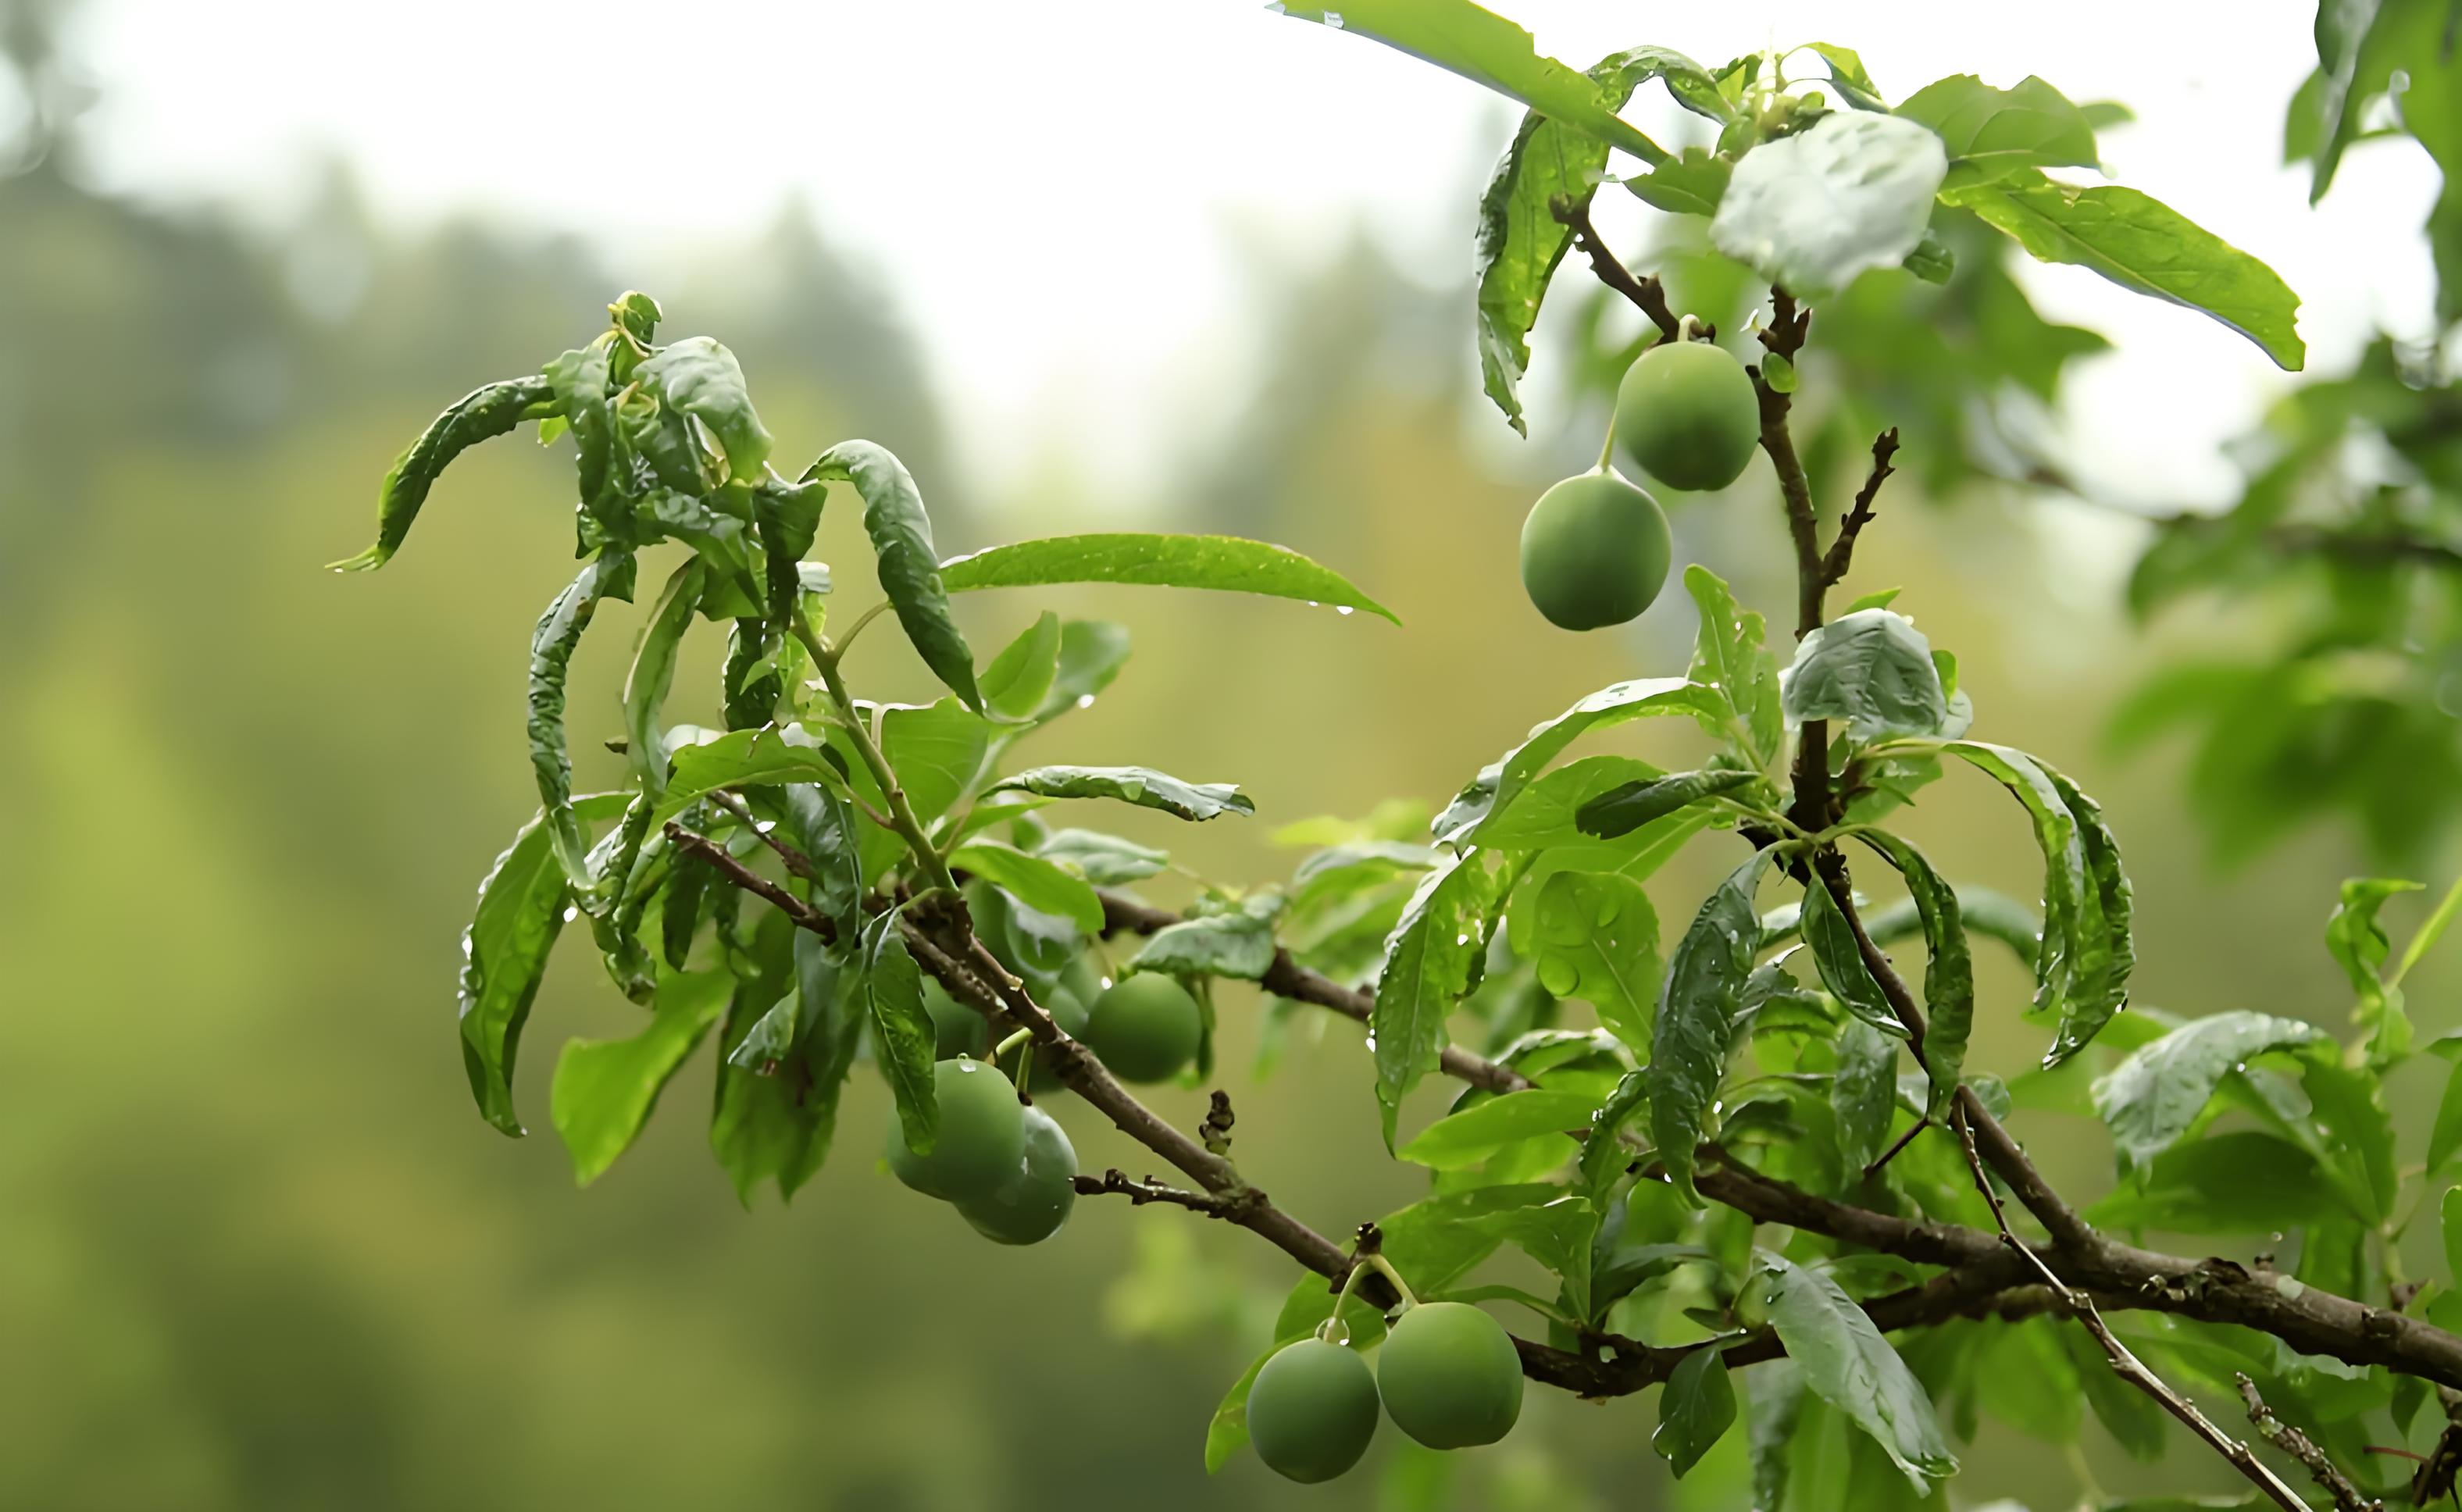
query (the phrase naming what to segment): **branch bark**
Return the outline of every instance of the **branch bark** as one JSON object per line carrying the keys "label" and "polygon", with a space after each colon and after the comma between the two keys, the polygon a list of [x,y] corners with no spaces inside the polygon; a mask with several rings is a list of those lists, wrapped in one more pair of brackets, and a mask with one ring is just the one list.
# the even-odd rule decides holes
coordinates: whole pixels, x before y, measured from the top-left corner
{"label": "branch bark", "polygon": [[1587,256],[1599,282],[1626,297],[1650,317],[1667,342],[1681,338],[1681,321],[1667,302],[1662,284],[1654,274],[1636,278],[1609,250],[1589,219],[1587,197],[1555,196],[1550,203],[1551,215],[1570,231],[1575,244]]}

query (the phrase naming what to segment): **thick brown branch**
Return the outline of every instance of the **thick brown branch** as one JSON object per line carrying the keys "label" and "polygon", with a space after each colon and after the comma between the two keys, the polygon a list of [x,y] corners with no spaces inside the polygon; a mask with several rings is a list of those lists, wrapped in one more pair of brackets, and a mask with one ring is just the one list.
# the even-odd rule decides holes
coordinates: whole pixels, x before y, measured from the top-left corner
{"label": "thick brown branch", "polygon": [[1576,200],[1569,196],[1555,196],[1550,203],[1551,215],[1571,232],[1575,245],[1586,254],[1597,278],[1609,289],[1624,295],[1652,320],[1666,341],[1681,339],[1681,321],[1667,302],[1661,282],[1654,274],[1636,278],[1609,250],[1589,219],[1587,197]]}
{"label": "thick brown branch", "polygon": [[2251,1376],[2235,1372],[2235,1378],[2249,1417],[2262,1438],[2302,1465],[2316,1484],[2332,1497],[2337,1512],[2382,1512],[2383,1501],[2365,1496],[2303,1431],[2283,1421],[2264,1400]]}

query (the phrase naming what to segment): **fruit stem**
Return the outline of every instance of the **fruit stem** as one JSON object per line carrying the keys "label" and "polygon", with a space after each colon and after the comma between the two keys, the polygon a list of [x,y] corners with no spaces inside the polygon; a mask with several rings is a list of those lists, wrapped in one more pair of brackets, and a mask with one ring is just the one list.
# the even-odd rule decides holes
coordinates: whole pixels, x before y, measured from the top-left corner
{"label": "fruit stem", "polygon": [[1600,474],[1609,473],[1614,446],[1614,431],[1613,417],[1611,413],[1597,469]]}
{"label": "fruit stem", "polygon": [[1027,1085],[1032,1062],[1031,1032],[1026,1028],[1019,1028],[1002,1040],[993,1048],[990,1055],[991,1064],[997,1069],[1001,1058],[1013,1048],[1020,1048],[1021,1052],[1013,1082],[1022,1100],[1026,1098],[1028,1090]]}
{"label": "fruit stem", "polygon": [[1687,313],[1679,318],[1677,341],[1689,341],[1695,339],[1695,332],[1700,323],[1696,314]]}
{"label": "fruit stem", "polygon": [[1394,1266],[1380,1252],[1367,1257],[1365,1264],[1373,1268],[1387,1279],[1400,1296],[1405,1308],[1418,1306],[1418,1299]]}
{"label": "fruit stem", "polygon": [[1336,1297],[1331,1313],[1315,1330],[1314,1335],[1318,1340],[1339,1346],[1348,1346],[1350,1336],[1344,1313],[1363,1277],[1381,1264],[1381,1257],[1371,1255],[1355,1258]]}

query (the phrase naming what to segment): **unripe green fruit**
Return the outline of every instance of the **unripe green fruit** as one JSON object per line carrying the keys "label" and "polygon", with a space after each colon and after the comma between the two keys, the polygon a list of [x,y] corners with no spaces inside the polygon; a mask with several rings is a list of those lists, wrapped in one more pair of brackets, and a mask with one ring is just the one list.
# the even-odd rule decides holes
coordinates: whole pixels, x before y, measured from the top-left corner
{"label": "unripe green fruit", "polygon": [[1668,523],[1656,502],[1645,491],[1610,470],[1566,478],[1548,488],[1531,509],[1521,534],[1521,572],[1528,597],[1549,621],[1564,629],[1585,631],[1631,620],[1649,607],[1665,585],[1673,551]]}
{"label": "unripe green fruit", "polygon": [[1000,1243],[1018,1245],[1034,1244],[1051,1236],[1063,1226],[1073,1206],[1078,1165],[1073,1147],[1057,1122],[1038,1108],[1023,1108],[1024,1152],[1019,1170],[985,1198],[956,1203],[958,1210],[980,1234]]}
{"label": "unripe green fruit", "polygon": [[1338,1477],[1357,1463],[1373,1437],[1378,1419],[1379,1395],[1375,1378],[1364,1361],[1351,1350],[1309,1337],[1284,1347],[1267,1360],[1252,1383],[1246,1406],[1247,1433],[1262,1461],[1291,1480],[1312,1484]]}
{"label": "unripe green fruit", "polygon": [[987,1063],[964,1059],[939,1060],[933,1069],[939,1121],[937,1141],[931,1153],[918,1156],[908,1147],[901,1124],[892,1114],[887,1140],[888,1157],[896,1176],[914,1190],[950,1201],[968,1200],[988,1196],[1015,1174],[1024,1156],[1024,1111],[1008,1079]]}
{"label": "unripe green fruit", "polygon": [[1200,1009],[1187,989],[1172,977],[1155,973],[1138,973],[1120,980],[1094,1000],[1082,1037],[1115,1076],[1133,1083],[1158,1083],[1177,1075],[1195,1056],[1203,1031]]}
{"label": "unripe green fruit", "polygon": [[1432,1303],[1411,1307],[1393,1327],[1379,1353],[1378,1382],[1387,1412],[1406,1434],[1427,1447],[1446,1450],[1488,1444],[1501,1439],[1516,1423],[1523,1395],[1523,1379],[1516,1349],[1503,1328],[1479,1307],[1459,1303]]}
{"label": "unripe green fruit", "polygon": [[1623,455],[1647,473],[1674,487],[1691,490],[1719,489],[1735,482],[1749,463],[1760,438],[1759,400],[1751,378],[1735,356],[1708,342],[1685,340],[1661,343],[1645,352],[1631,367],[1619,385],[1612,435]]}
{"label": "unripe green fruit", "polygon": [[936,1029],[936,1058],[946,1060],[961,1056],[981,1057],[987,1048],[989,1025],[982,1015],[956,1001],[938,981],[927,977],[922,983],[923,1003]]}

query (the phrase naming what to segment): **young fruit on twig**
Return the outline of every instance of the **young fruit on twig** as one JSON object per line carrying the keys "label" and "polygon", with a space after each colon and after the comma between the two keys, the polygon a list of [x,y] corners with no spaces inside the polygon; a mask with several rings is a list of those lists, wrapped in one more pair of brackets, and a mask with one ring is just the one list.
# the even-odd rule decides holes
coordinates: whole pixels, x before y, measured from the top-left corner
{"label": "young fruit on twig", "polygon": [[1760,439],[1759,400],[1751,378],[1735,356],[1709,342],[1683,340],[1660,343],[1636,359],[1619,384],[1612,435],[1623,455],[1647,474],[1679,489],[1695,490],[1718,489],[1735,482],[1750,462]]}
{"label": "young fruit on twig", "polygon": [[1113,1074],[1131,1083],[1153,1084],[1173,1078],[1195,1058],[1202,1034],[1202,1014],[1187,988],[1172,977],[1155,973],[1136,973],[1124,978],[1093,1000],[1082,1037]]}
{"label": "young fruit on twig", "polygon": [[1507,1331],[1483,1310],[1467,1304],[1439,1302],[1411,1307],[1393,1325],[1379,1352],[1378,1382],[1386,1410],[1402,1431],[1426,1447],[1446,1450],[1491,1444],[1502,1438],[1518,1421],[1524,1383],[1517,1351]]}
{"label": "young fruit on twig", "polygon": [[997,1242],[1017,1245],[1035,1244],[1058,1232],[1073,1208],[1078,1164],[1073,1147],[1057,1122],[1039,1108],[1023,1108],[1024,1153],[1017,1172],[984,1198],[959,1201],[956,1208],[979,1233]]}
{"label": "young fruit on twig", "polygon": [[1665,586],[1673,546],[1665,515],[1651,495],[1609,469],[1566,478],[1548,488],[1531,509],[1521,534],[1520,560],[1523,580],[1531,602],[1549,621],[1566,630],[1587,631],[1630,620],[1647,609]]}
{"label": "young fruit on twig", "polygon": [[893,1114],[887,1139],[887,1156],[895,1175],[912,1189],[947,1201],[984,1199],[1016,1174],[1025,1154],[1024,1110],[1008,1078],[987,1063],[966,1059],[938,1061],[933,1070],[939,1119],[937,1139],[929,1153],[918,1155],[910,1148],[901,1124]]}
{"label": "young fruit on twig", "polygon": [[1350,1349],[1317,1338],[1305,1338],[1286,1346],[1268,1358],[1252,1384],[1245,1410],[1250,1441],[1266,1466],[1292,1480],[1310,1484],[1338,1477],[1356,1464],[1373,1437],[1380,1413],[1377,1381],[1364,1361]]}

